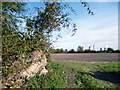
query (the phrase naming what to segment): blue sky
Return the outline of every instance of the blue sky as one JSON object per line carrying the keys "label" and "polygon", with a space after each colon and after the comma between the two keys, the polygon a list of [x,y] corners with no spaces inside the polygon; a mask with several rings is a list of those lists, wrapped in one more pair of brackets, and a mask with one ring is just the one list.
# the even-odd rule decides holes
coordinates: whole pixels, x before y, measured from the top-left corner
{"label": "blue sky", "polygon": [[[73,22],[77,24],[77,30],[76,34],[72,37],[71,38],[72,33],[68,31],[69,30],[63,28],[61,32],[62,38],[60,38],[56,41],[58,42],[53,43],[54,48],[59,48],[68,49],[74,49],[76,50],[79,45],[84,47],[84,49],[86,49],[90,46],[93,47],[91,46],[95,45],[95,49],[98,50],[101,48],[110,47],[115,48],[113,49],[118,49],[118,5],[117,1],[119,0],[89,0],[89,4],[90,8],[94,13],[94,15],[89,15],[86,9],[79,1],[77,2],[67,2],[70,6],[72,6],[75,11],[76,11],[77,15],[73,14],[70,15],[70,19],[71,18]],[[33,3],[34,2],[30,3],[26,6],[32,9],[31,7],[38,7],[44,4],[37,3],[39,2]],[[52,39],[55,40],[58,33],[54,31]],[[67,12],[69,12],[69,10],[64,10]],[[34,9],[33,11],[33,13],[35,13]],[[67,3],[66,2],[62,2],[65,3]],[[28,12],[27,13],[28,15]]]}
{"label": "blue sky", "polygon": [[[91,46],[95,45],[95,49],[98,50],[101,48],[110,47],[115,48],[113,49],[118,49],[118,3],[116,2],[89,2],[90,7],[91,9],[94,13],[94,15],[92,16],[88,14],[87,13],[86,9],[79,3],[81,2],[70,2],[69,4],[76,10],[77,14],[78,15],[72,15],[70,16],[72,19],[77,25],[77,29],[78,29],[76,33],[73,37],[71,37],[71,33],[69,32],[65,29],[62,30],[64,31],[61,31],[62,38],[60,38],[56,41],[58,42],[53,43],[54,48],[72,49],[72,48],[76,50],[79,45],[84,47],[84,49],[86,49],[90,46],[93,47]],[[56,33],[55,33],[52,35],[56,35]]]}

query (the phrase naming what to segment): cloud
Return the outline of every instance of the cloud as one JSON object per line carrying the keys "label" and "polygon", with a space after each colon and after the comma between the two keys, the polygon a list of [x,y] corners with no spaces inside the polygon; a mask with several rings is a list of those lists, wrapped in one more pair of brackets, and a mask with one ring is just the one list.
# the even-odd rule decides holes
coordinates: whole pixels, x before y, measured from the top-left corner
{"label": "cloud", "polygon": [[98,30],[95,31],[87,30],[85,31],[87,32],[83,32],[83,31],[76,33],[78,34],[72,37],[68,36],[67,36],[63,38],[59,39],[59,41],[53,45],[56,45],[54,46],[58,48],[62,48],[66,49],[65,48],[69,49],[73,48],[76,49],[78,45],[85,46],[83,47],[88,48],[90,46],[95,45],[95,46],[97,50],[102,47],[103,48],[107,46],[109,46],[117,49],[118,45],[117,47],[118,43],[118,31],[117,26],[112,27],[106,28],[96,31]]}
{"label": "cloud", "polygon": [[86,0],[89,2],[119,2],[119,0]]}
{"label": "cloud", "polygon": [[111,47],[115,49],[118,49],[118,17],[117,13],[115,14],[114,15],[112,11],[106,11],[102,12],[98,11],[101,12],[96,14],[97,15],[81,18],[78,19],[74,22],[78,25],[77,26],[78,29],[76,33],[73,37],[69,36],[72,34],[69,33],[65,34],[64,31],[64,29],[62,33],[64,34],[63,37],[58,40],[58,42],[54,43],[53,44],[55,48],[72,49],[72,48],[74,49],[78,49],[76,48],[80,45],[85,47],[83,48],[88,48],[90,46],[95,45],[95,49],[97,50],[101,48],[105,48],[107,46]]}
{"label": "cloud", "polygon": [[[100,19],[102,18],[97,19],[97,20],[90,17],[90,18],[83,19],[81,20],[77,20],[76,22],[78,27],[78,31],[77,32],[72,38],[70,35],[71,34],[66,34],[66,36],[63,36],[65,37],[59,39],[58,42],[54,43],[55,48],[62,48],[66,49],[65,48],[69,49],[73,48],[76,49],[78,45],[81,45],[85,47],[86,48],[88,48],[90,46],[95,45],[95,46],[97,50],[101,47],[103,48],[107,46],[113,47],[113,48],[117,49],[118,45],[118,30],[117,23],[114,22],[116,22],[115,20],[117,19],[112,19],[116,17],[107,17],[106,19],[104,18]],[[106,25],[109,24],[108,26]]]}

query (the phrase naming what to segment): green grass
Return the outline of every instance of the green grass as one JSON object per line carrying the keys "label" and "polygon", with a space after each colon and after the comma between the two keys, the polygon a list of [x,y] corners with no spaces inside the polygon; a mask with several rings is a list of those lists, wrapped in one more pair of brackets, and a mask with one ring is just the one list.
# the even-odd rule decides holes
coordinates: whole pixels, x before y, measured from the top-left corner
{"label": "green grass", "polygon": [[51,63],[48,64],[47,67],[49,71],[49,73],[45,76],[41,76],[37,75],[28,81],[29,85],[29,87],[34,88],[63,88],[67,86],[65,86],[67,82],[66,80],[66,76],[67,76],[64,70],[64,67],[59,64],[51,62]]}
{"label": "green grass", "polygon": [[100,67],[103,71],[108,72],[114,72],[112,71],[116,72],[119,72],[120,70],[120,63],[110,63],[108,64],[102,64]]}
{"label": "green grass", "polygon": [[[76,62],[58,61],[53,61],[55,62],[50,62],[47,66],[49,73],[45,76],[41,76],[37,75],[28,81],[28,86],[32,88],[64,88],[71,87],[71,89],[74,85],[74,88],[117,88],[115,87],[120,88],[120,83],[118,79],[120,79],[119,77],[120,73],[120,68],[118,66],[119,63],[116,62],[112,63],[88,63]],[[68,78],[70,74],[74,74],[70,76],[72,77],[70,78],[74,77],[74,80],[69,84]]]}

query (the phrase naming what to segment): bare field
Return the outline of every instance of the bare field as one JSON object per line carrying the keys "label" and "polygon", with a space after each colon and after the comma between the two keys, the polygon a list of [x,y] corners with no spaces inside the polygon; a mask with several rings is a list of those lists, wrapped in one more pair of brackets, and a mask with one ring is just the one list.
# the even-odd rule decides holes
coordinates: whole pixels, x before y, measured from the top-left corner
{"label": "bare field", "polygon": [[51,57],[51,58],[54,62],[54,60],[60,60],[75,61],[90,62],[119,62],[118,57],[118,53],[81,53],[67,54],[69,53],[63,54],[58,54],[60,53],[56,54],[52,54]]}

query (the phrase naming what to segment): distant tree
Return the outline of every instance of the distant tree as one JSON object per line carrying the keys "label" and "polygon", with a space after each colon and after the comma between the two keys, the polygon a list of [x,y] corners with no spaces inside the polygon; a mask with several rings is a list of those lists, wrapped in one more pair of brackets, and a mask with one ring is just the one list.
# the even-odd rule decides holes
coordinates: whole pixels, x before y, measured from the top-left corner
{"label": "distant tree", "polygon": [[84,52],[85,53],[89,53],[91,51],[89,49],[85,49]]}
{"label": "distant tree", "polygon": [[92,53],[96,53],[98,51],[93,50],[89,51]]}
{"label": "distant tree", "polygon": [[65,52],[64,51],[61,47],[60,52],[61,53]]}
{"label": "distant tree", "polygon": [[120,53],[120,52],[119,48],[118,50],[113,51],[116,53]]}
{"label": "distant tree", "polygon": [[75,51],[76,50],[72,49],[67,52],[69,53],[75,53]]}
{"label": "distant tree", "polygon": [[78,46],[77,50],[78,54],[79,52],[83,52],[83,47],[82,46]]}
{"label": "distant tree", "polygon": [[104,48],[104,52],[106,52],[106,48]]}
{"label": "distant tree", "polygon": [[114,49],[112,48],[107,48],[107,52],[109,53],[113,53],[114,51]]}
{"label": "distant tree", "polygon": [[100,48],[100,52],[102,52],[102,48]]}
{"label": "distant tree", "polygon": [[69,51],[66,49],[63,51],[66,53]]}
{"label": "distant tree", "polygon": [[55,53],[59,53],[59,49],[55,49]]}
{"label": "distant tree", "polygon": [[53,48],[51,48],[50,51],[50,53],[55,53],[55,49]]}
{"label": "distant tree", "polygon": [[55,53],[63,53],[64,51],[62,48],[61,49],[57,49],[56,48]]}

